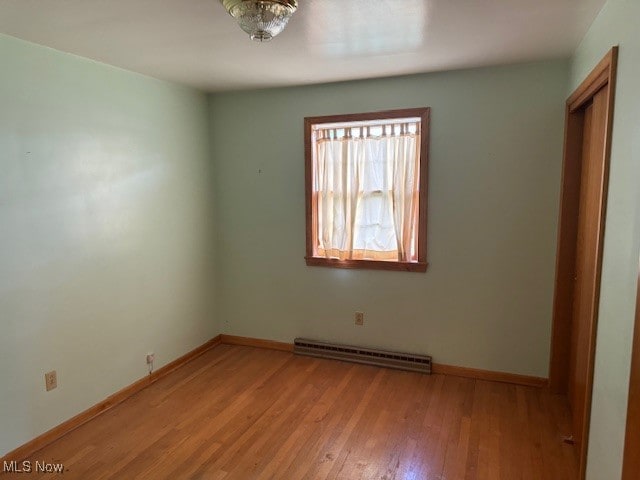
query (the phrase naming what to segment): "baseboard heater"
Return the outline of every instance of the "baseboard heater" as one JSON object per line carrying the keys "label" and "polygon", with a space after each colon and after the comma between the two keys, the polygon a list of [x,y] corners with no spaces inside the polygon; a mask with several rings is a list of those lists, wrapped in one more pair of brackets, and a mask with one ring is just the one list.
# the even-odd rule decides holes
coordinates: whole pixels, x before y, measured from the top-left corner
{"label": "baseboard heater", "polygon": [[389,351],[368,348],[321,342],[297,337],[294,341],[294,353],[302,355],[346,361],[391,368],[430,374],[432,363],[430,356]]}

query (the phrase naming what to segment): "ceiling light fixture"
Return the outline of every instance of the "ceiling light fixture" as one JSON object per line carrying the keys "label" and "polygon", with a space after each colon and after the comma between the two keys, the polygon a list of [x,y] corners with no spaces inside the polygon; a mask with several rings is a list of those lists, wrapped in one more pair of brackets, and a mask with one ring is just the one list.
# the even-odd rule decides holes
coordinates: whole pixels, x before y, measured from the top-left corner
{"label": "ceiling light fixture", "polygon": [[236,19],[239,25],[245,32],[249,34],[252,40],[263,42],[271,40],[275,36],[279,34],[286,26],[290,18],[297,9],[297,0],[220,0],[230,15]]}

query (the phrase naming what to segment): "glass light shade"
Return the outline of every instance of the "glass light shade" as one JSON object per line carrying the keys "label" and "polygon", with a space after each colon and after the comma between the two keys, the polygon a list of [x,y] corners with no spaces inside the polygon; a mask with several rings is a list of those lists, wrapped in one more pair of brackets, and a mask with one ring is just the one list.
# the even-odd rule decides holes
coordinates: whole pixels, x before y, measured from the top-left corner
{"label": "glass light shade", "polygon": [[250,35],[251,39],[262,42],[270,40],[284,29],[290,18],[297,9],[297,0],[220,0],[231,16],[235,18],[242,29]]}

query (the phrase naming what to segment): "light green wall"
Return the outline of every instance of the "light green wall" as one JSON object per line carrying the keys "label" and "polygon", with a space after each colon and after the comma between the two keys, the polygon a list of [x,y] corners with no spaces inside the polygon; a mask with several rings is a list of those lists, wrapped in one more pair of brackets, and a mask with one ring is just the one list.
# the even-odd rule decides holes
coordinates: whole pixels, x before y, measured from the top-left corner
{"label": "light green wall", "polygon": [[640,238],[640,99],[637,91],[640,80],[640,35],[638,29],[640,14],[640,2],[636,0],[609,0],[584,38],[573,59],[571,74],[571,90],[575,89],[613,45],[620,45],[607,210],[596,357],[587,479],[620,479],[625,429],[631,347],[635,306]]}
{"label": "light green wall", "polygon": [[[201,344],[218,332],[212,313],[213,200],[209,141],[207,95],[0,35],[0,456],[147,374],[144,355],[151,350],[156,352],[157,368]],[[45,393],[43,373],[57,369],[59,388]]]}
{"label": "light green wall", "polygon": [[[547,377],[565,93],[568,79],[568,63],[558,61],[523,65],[314,86],[212,95],[211,99],[213,144],[216,174],[219,294],[216,311],[225,333],[290,342],[297,336],[432,354],[435,362]],[[303,118],[307,116],[422,106],[432,107],[429,185],[428,272],[417,273],[331,269],[305,266],[305,236]],[[365,312],[365,327],[353,326],[354,311]]]}

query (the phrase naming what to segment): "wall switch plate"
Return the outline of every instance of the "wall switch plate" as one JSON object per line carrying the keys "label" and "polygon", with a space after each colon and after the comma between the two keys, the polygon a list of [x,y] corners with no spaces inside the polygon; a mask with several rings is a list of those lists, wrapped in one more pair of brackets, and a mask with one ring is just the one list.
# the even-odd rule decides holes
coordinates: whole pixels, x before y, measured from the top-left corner
{"label": "wall switch plate", "polygon": [[363,326],[364,322],[364,313],[362,312],[355,312],[355,325],[362,326]]}
{"label": "wall switch plate", "polygon": [[55,370],[44,374],[46,375],[45,376],[45,386],[47,391],[53,390],[53,389],[57,388],[57,374]]}

